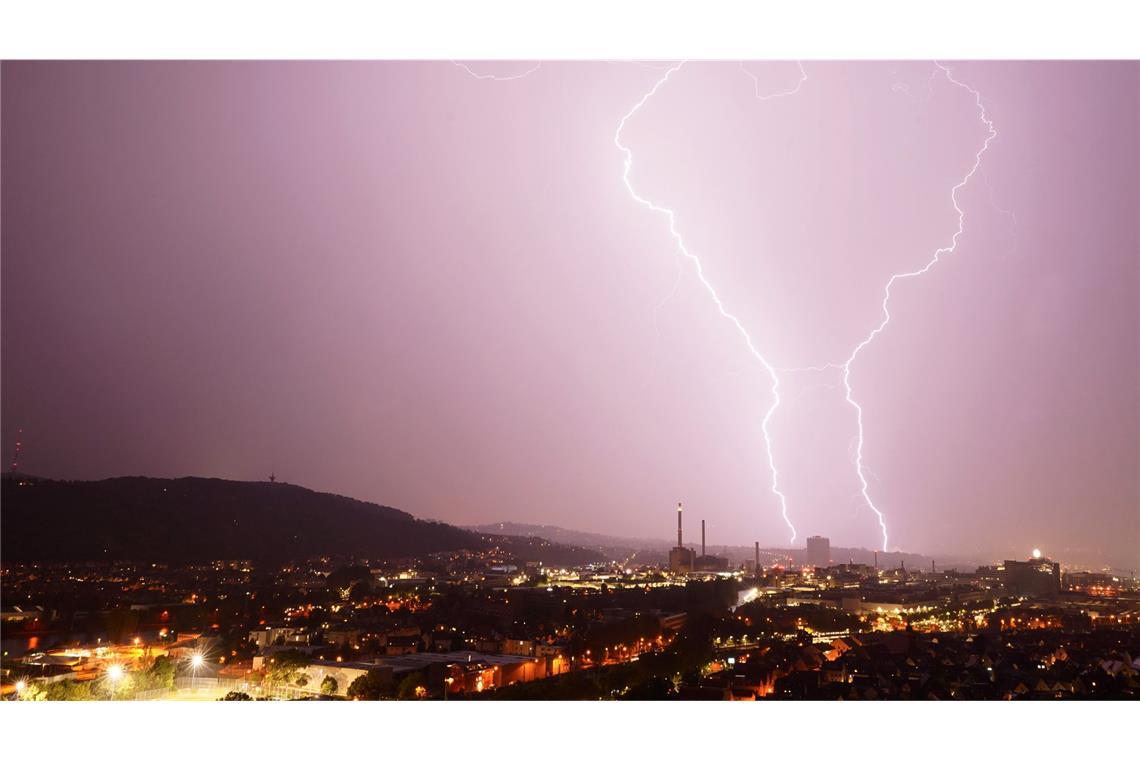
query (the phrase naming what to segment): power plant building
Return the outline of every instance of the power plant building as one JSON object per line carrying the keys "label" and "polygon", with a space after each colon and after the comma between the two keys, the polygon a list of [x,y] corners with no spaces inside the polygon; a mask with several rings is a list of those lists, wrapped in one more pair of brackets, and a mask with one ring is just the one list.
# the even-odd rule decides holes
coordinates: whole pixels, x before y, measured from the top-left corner
{"label": "power plant building", "polygon": [[686,548],[683,544],[682,521],[682,505],[678,502],[677,513],[677,545],[669,551],[669,570],[674,573],[687,573],[694,571],[695,561],[695,553],[692,549]]}
{"label": "power plant building", "polygon": [[725,557],[710,555],[706,553],[705,532],[705,520],[701,521],[701,548],[699,556],[695,550],[685,546],[683,542],[682,505],[678,502],[677,517],[677,545],[669,550],[669,568],[672,573],[709,572],[724,572],[729,570],[729,560]]}
{"label": "power plant building", "polygon": [[705,522],[702,518],[701,525],[701,550],[700,555],[696,558],[694,568],[695,570],[705,572],[723,572],[728,570],[728,558],[706,554],[705,529]]}

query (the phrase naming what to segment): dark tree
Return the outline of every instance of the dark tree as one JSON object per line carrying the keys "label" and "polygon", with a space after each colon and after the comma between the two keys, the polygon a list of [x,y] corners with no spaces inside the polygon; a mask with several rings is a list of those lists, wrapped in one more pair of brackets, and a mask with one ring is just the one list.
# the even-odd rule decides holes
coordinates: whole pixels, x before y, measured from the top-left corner
{"label": "dark tree", "polygon": [[173,660],[169,656],[163,655],[156,658],[144,674],[145,680],[147,684],[146,688],[163,688],[168,689],[173,688],[177,668]]}
{"label": "dark tree", "polygon": [[425,686],[425,680],[422,672],[416,671],[404,677],[400,682],[397,691],[397,699],[407,699],[417,697],[417,690]]}
{"label": "dark tree", "polygon": [[220,699],[220,701],[252,701],[252,697],[247,693],[235,691],[230,691],[225,696]]}
{"label": "dark tree", "polygon": [[348,687],[347,696],[352,699],[356,699],[374,701],[394,696],[390,675],[379,671],[371,671],[356,678]]}
{"label": "dark tree", "polygon": [[296,683],[304,675],[300,672],[310,661],[310,657],[301,651],[292,649],[279,652],[272,657],[266,667],[266,680],[272,684],[289,684]]}
{"label": "dark tree", "polygon": [[661,676],[654,676],[627,690],[621,698],[627,700],[665,700],[673,698],[675,694],[673,682],[669,679]]}

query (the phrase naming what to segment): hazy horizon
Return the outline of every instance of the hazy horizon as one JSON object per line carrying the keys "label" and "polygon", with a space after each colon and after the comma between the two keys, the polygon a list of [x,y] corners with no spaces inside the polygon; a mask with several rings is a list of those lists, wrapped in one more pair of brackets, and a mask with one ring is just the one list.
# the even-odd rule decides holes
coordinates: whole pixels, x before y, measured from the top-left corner
{"label": "hazy horizon", "polygon": [[[788,546],[789,534],[772,488],[761,425],[772,400],[770,378],[679,251],[666,216],[638,203],[625,186],[617,126],[667,72],[667,63],[453,63],[3,62],[2,449],[7,464],[22,428],[21,469],[47,477],[92,479],[124,475],[278,478],[460,525],[513,521],[632,537],[670,537],[680,500],[691,531],[706,518],[710,544]],[[806,63],[686,63],[629,117],[620,140],[634,155],[629,179],[639,195],[674,212],[676,227],[722,301],[771,364],[784,369],[843,362],[880,321],[883,289],[892,274],[919,269],[952,240],[958,221],[950,190],[965,178],[988,137],[972,88],[997,134],[957,197],[965,222],[957,247],[927,272],[892,287],[891,320],[851,365],[851,391],[863,408],[868,489],[890,528],[890,548],[929,554],[1094,554],[1135,567],[1140,539],[1140,70],[1134,62],[995,62],[935,63]],[[837,369],[781,373],[781,404],[769,423],[774,455],[797,538],[827,534],[835,545],[875,548],[880,527],[862,497],[855,467],[855,416]]]}

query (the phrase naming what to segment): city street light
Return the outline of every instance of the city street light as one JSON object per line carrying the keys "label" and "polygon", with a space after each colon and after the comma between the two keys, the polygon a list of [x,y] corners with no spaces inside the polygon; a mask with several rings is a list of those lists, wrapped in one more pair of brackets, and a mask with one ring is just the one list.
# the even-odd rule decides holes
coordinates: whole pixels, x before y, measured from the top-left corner
{"label": "city street light", "polygon": [[119,664],[112,664],[107,668],[105,673],[106,677],[110,683],[110,687],[113,698],[125,676],[125,672],[123,666]]}
{"label": "city street light", "polygon": [[205,660],[204,656],[199,652],[194,652],[190,658],[190,667],[192,674],[192,688],[196,690],[198,686],[197,683],[197,678],[199,670],[203,667]]}

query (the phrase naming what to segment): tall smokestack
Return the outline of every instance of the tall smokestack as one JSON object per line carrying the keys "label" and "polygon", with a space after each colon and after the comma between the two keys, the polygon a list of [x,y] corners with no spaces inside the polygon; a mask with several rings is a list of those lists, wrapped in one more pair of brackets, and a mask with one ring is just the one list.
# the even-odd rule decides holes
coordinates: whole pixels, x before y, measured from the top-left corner
{"label": "tall smokestack", "polygon": [[701,521],[701,556],[705,556],[706,552],[705,547],[705,521],[703,518]]}
{"label": "tall smokestack", "polygon": [[677,516],[677,547],[683,547],[682,530],[682,505],[679,501],[678,505]]}
{"label": "tall smokestack", "polygon": [[760,571],[760,556],[759,543],[757,540],[754,547],[755,555],[754,563],[755,561],[755,570],[758,575]]}
{"label": "tall smokestack", "polygon": [[878,568],[878,550],[874,551],[874,567],[877,571]]}
{"label": "tall smokestack", "polygon": [[932,559],[931,565],[932,569],[932,574],[936,574],[936,569],[935,560]]}

